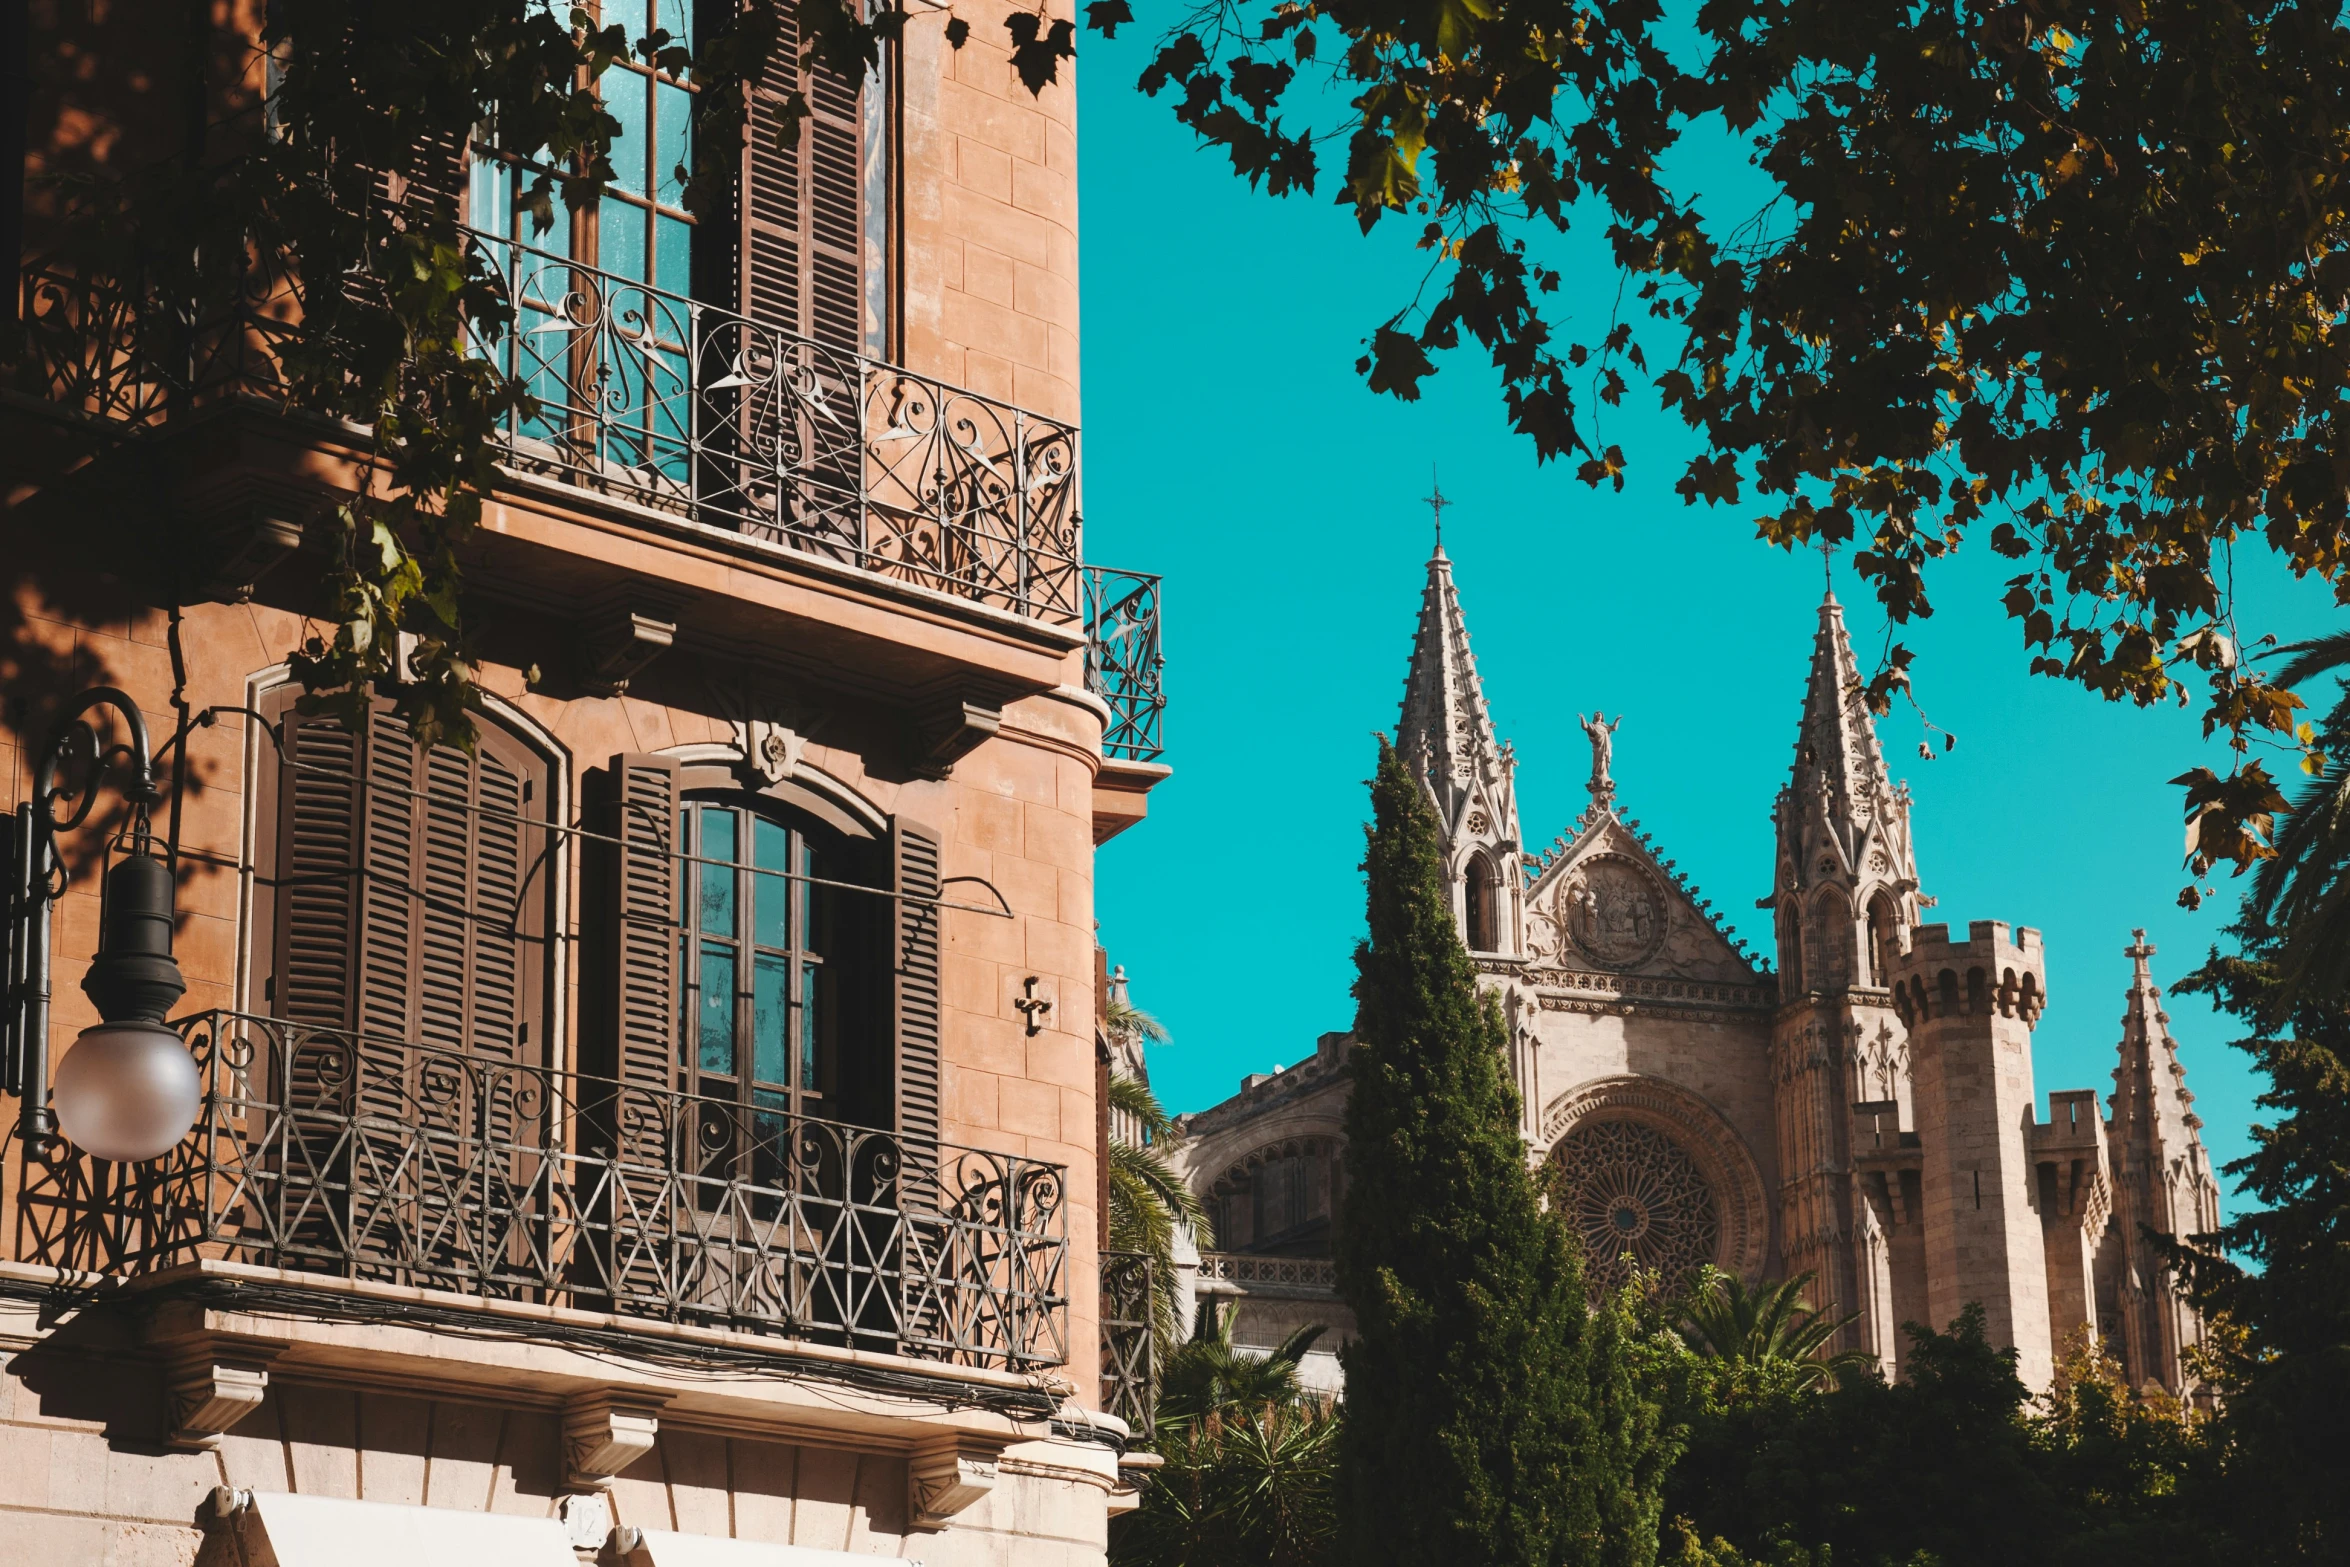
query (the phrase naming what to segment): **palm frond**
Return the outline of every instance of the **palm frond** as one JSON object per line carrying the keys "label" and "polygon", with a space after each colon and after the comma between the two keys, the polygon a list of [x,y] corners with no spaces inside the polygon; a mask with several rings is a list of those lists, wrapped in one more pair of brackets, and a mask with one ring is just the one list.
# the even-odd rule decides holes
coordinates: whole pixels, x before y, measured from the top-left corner
{"label": "palm frond", "polygon": [[1153,1044],[1165,1044],[1170,1035],[1164,1025],[1152,1015],[1134,1006],[1124,997],[1114,994],[1105,1001],[1103,1008],[1103,1028],[1115,1037]]}
{"label": "palm frond", "polygon": [[[2277,954],[2278,983],[2275,1003],[2280,1020],[2300,1003],[2339,1000],[2350,985],[2350,764],[2350,681],[2323,723],[2323,747],[2334,765],[2310,782],[2290,805],[2272,843],[2276,853],[2257,867],[2247,904],[2250,915],[2284,937]],[[2289,646],[2281,651],[2295,655],[2276,675],[2279,684],[2290,686],[2350,668],[2350,631]]]}

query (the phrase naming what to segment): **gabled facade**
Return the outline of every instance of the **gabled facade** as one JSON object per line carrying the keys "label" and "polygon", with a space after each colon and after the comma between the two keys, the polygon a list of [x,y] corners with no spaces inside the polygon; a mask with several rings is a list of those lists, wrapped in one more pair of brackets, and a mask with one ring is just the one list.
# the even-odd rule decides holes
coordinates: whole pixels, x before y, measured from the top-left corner
{"label": "gabled facade", "polygon": [[[695,223],[651,152],[683,89],[630,61],[603,83],[647,162],[550,236],[516,224],[522,160],[489,143],[466,148],[447,195],[516,298],[519,330],[482,348],[541,400],[498,435],[498,477],[464,562],[482,703],[476,747],[421,746],[380,690],[355,729],[305,708],[287,660],[322,625],[334,508],[366,480],[364,435],[287,404],[272,329],[300,297],[267,257],[205,353],[167,362],[137,279],[61,271],[37,200],[20,295],[38,330],[1,399],[0,806],[24,847],[59,717],[85,687],[118,692],[91,720],[109,745],[141,714],[161,763],[152,842],[176,874],[180,1028],[204,1093],[197,1128],[159,1161],[110,1167],[54,1133],[50,1085],[87,1024],[102,866],[128,851],[119,778],[7,904],[11,978],[46,975],[46,1028],[29,979],[8,995],[10,1086],[0,1105],[0,1561],[327,1564],[400,1558],[457,1567],[596,1560],[641,1566],[910,1557],[951,1565],[1101,1562],[1108,1514],[1133,1502],[1100,1372],[1104,1064],[1095,1038],[1094,847],[1140,820],[1160,765],[1156,579],[1086,562],[1079,514],[1074,87],[1031,96],[987,38],[951,50],[938,27],[913,26],[865,84],[817,80],[796,153],[757,125],[731,216]],[[185,154],[141,82],[194,80],[188,31],[130,7],[38,12],[32,173],[67,176]],[[225,7],[201,49],[253,69],[214,79],[213,154],[260,127],[257,10]],[[85,790],[88,758],[67,751],[62,783]]]}
{"label": "gabled facade", "polygon": [[[1587,808],[1546,850],[1521,856],[1518,886],[1482,911],[1479,866],[1518,845],[1512,766],[1483,700],[1449,559],[1431,559],[1397,739],[1435,804],[1465,943],[1508,1020],[1528,1154],[1581,1237],[1593,1274],[1613,1282],[1636,1264],[1673,1281],[1706,1264],[1751,1278],[1811,1275],[1814,1301],[1856,1315],[1846,1339],[1899,1374],[1909,1321],[1945,1326],[1974,1302],[2035,1387],[2070,1343],[2096,1337],[2115,1345],[2134,1378],[2185,1390],[2181,1352],[2199,1330],[2141,1233],[2196,1234],[2216,1223],[2216,1195],[2140,940],[2110,1122],[2087,1091],[2051,1094],[2049,1119],[2038,1119],[2029,1040],[2048,999],[2039,933],[1980,921],[1963,936],[1926,924],[1906,788],[1890,779],[1835,597],[1821,603],[1789,777],[1772,807],[1777,869],[1769,895],[1777,969],[1751,956],[1620,800],[1612,772],[1616,725],[1598,714],[1579,720],[1594,749]],[[1181,1155],[1200,1193],[1245,1220],[1287,1179],[1284,1161],[1307,1156],[1330,1168],[1310,1217],[1323,1235],[1343,1200],[1344,1035],[1308,1062],[1247,1083],[1236,1098],[1187,1118]],[[1222,1230],[1228,1250],[1202,1259],[1199,1290],[1238,1300],[1238,1340],[1266,1345],[1303,1320],[1350,1325],[1329,1287],[1326,1254],[1291,1232],[1265,1238],[1243,1221]]]}

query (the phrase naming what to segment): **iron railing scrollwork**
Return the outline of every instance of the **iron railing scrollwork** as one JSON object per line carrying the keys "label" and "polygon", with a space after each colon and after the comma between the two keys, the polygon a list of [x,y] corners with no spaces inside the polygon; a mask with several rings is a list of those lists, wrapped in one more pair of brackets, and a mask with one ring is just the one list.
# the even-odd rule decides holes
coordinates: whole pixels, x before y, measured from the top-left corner
{"label": "iron railing scrollwork", "polygon": [[942,1144],[934,1168],[909,1170],[891,1133],[675,1092],[222,1012],[182,1021],[206,1088],[200,1120],[174,1154],[137,1168],[96,1164],[57,1140],[25,1153],[18,1190],[18,1258],[63,1269],[138,1275],[201,1259],[779,1335],[954,1364],[1028,1371],[1069,1360],[1065,1172],[1058,1165]]}
{"label": "iron railing scrollwork", "polygon": [[1161,578],[1156,575],[1088,565],[1083,569],[1084,623],[1087,636],[1086,684],[1111,709],[1103,741],[1104,755],[1155,762],[1164,752],[1162,725],[1166,699],[1162,681]]}
{"label": "iron railing scrollwork", "polygon": [[[538,407],[511,415],[498,440],[510,468],[1060,626],[1081,621],[1077,426],[503,237],[466,231],[515,308],[512,330],[474,341],[474,351],[522,383]],[[300,334],[302,283],[284,255],[249,249],[170,284],[148,276],[94,277],[38,261],[21,273],[19,389],[111,423],[158,427],[176,413],[233,395],[282,402],[296,396],[285,355]]]}
{"label": "iron railing scrollwork", "polygon": [[1105,1250],[1100,1254],[1101,1408],[1124,1421],[1137,1436],[1146,1436],[1153,1430],[1158,1369],[1156,1356],[1153,1259],[1145,1252]]}

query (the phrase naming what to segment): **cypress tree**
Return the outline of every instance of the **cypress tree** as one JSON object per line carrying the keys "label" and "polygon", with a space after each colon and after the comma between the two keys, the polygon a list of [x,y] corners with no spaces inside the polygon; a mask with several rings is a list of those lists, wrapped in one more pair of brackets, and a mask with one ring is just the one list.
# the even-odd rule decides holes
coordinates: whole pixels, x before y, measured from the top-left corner
{"label": "cypress tree", "polygon": [[1646,1563],[1654,1558],[1660,1451],[1655,1408],[1632,1383],[1624,1335],[1590,1316],[1577,1250],[1562,1224],[1542,1210],[1518,1133],[1518,1098],[1505,1066],[1507,1033],[1496,1000],[1482,996],[1451,916],[1432,805],[1382,737],[1366,862],[1369,939],[1357,949],[1357,1021],[1347,1116],[1346,1192],[1337,1241],[1338,1284],[1357,1316],[1358,1336],[1343,1349],[1347,1407],[1340,1438],[1338,1559],[1353,1567],[1545,1567]]}

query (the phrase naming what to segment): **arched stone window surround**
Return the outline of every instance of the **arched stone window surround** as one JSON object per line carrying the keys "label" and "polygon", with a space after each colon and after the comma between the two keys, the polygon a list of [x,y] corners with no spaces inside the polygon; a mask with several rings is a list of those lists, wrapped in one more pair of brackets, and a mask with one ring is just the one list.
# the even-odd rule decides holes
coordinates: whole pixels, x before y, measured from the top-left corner
{"label": "arched stone window surround", "polygon": [[1656,1078],[1623,1076],[1589,1082],[1555,1097],[1543,1116],[1540,1135],[1544,1161],[1578,1127],[1596,1120],[1638,1121],[1663,1133],[1686,1151],[1713,1191],[1720,1219],[1715,1265],[1750,1281],[1759,1277],[1768,1254],[1770,1235],[1769,1209],[1759,1171],[1740,1136],[1712,1106],[1690,1091]]}
{"label": "arched stone window surround", "polygon": [[[1328,1216],[1334,1224],[1341,1199],[1343,1137],[1303,1133],[1266,1142],[1230,1163],[1202,1195],[1212,1217],[1221,1220],[1226,1200],[1253,1191],[1258,1177],[1266,1168],[1293,1159],[1305,1161],[1309,1169],[1318,1165],[1324,1172]],[[1232,1245],[1232,1239],[1220,1232],[1217,1238],[1219,1247]],[[1301,1221],[1314,1216],[1309,1212],[1298,1216]],[[1255,1244],[1258,1238],[1252,1234],[1249,1244]],[[1305,1199],[1311,1204],[1310,1186]]]}
{"label": "arched stone window surround", "polygon": [[1899,956],[1900,922],[1898,906],[1890,890],[1879,888],[1866,899],[1866,930],[1869,966],[1868,983],[1879,988],[1890,987],[1893,967]]}
{"label": "arched stone window surround", "polygon": [[1490,857],[1481,850],[1469,855],[1461,875],[1463,914],[1462,933],[1464,946],[1471,952],[1494,952],[1500,950],[1500,882]]}

